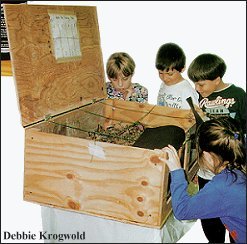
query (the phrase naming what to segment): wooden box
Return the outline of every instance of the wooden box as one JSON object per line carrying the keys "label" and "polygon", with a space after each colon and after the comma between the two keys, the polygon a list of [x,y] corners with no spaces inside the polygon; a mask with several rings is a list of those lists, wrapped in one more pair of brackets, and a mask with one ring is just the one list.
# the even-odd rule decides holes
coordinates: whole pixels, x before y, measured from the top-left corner
{"label": "wooden box", "polygon": [[[103,127],[121,122],[130,125],[136,122],[140,122],[147,127],[151,128],[165,125],[175,125],[181,127],[188,135],[194,128],[195,120],[191,110],[181,110],[133,102],[106,99],[104,67],[101,49],[96,7],[78,6],[55,6],[16,4],[6,5],[4,6],[11,56],[12,68],[16,86],[22,122],[25,131],[24,176],[24,200],[44,205],[140,225],[158,228],[162,227],[171,211],[171,198],[169,193],[168,178],[169,172],[167,166],[161,163],[153,150],[88,139],[88,131],[95,131],[99,125]],[[197,166],[188,140],[186,144],[183,160],[189,179],[195,174]]]}

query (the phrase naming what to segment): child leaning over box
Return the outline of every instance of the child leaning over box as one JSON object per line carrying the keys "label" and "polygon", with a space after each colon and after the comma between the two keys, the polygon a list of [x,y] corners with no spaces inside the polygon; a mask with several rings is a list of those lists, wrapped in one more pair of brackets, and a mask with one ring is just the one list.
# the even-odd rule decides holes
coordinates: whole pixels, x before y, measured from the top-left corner
{"label": "child leaning over box", "polygon": [[229,116],[239,121],[241,124],[243,132],[246,133],[246,92],[242,88],[238,87],[233,84],[228,84],[223,81],[223,77],[226,71],[226,65],[223,59],[215,54],[206,53],[200,55],[193,60],[188,69],[188,77],[195,83],[195,88],[199,94],[199,107],[206,113],[209,118],[225,116]]}
{"label": "child leaning over box", "polygon": [[[246,154],[244,137],[238,122],[230,117],[220,117],[222,118],[212,119],[204,122],[199,126],[196,137],[197,141],[197,145],[198,161],[201,168],[211,172],[215,175],[211,181],[207,184],[194,196],[189,196],[186,190],[188,185],[185,176],[184,171],[181,167],[179,158],[176,149],[170,145],[156,152],[160,154],[160,159],[168,165],[171,175],[171,185],[172,207],[176,218],[185,220],[194,219],[201,219],[206,220],[214,218],[219,218],[222,223],[229,231],[232,241],[238,243],[246,243]],[[210,240],[209,243],[224,243],[224,241],[214,242]],[[219,229],[214,229],[216,234]]]}
{"label": "child leaning over box", "polygon": [[164,106],[181,109],[190,109],[190,107],[186,100],[189,97],[191,97],[194,104],[198,105],[198,95],[196,91],[192,86],[187,80],[183,78],[182,73],[185,69],[186,57],[181,47],[174,43],[166,43],[161,46],[158,51],[156,57],[156,67],[159,73],[159,76],[162,81],[159,91],[157,101],[157,105]]}
{"label": "child leaning over box", "polygon": [[[157,70],[158,70],[159,76],[162,81],[159,91],[157,101],[157,105],[180,109],[190,109],[190,106],[186,100],[189,97],[191,97],[194,104],[198,106],[198,95],[196,91],[189,82],[189,81],[183,78],[182,73],[185,69],[186,57],[181,47],[174,43],[166,43],[161,46],[158,51],[156,57],[155,65]],[[168,234],[176,241],[182,237],[193,225],[196,221],[180,221],[176,219],[172,212],[166,223]],[[192,191],[192,189],[189,190]],[[170,241],[173,242],[173,240]]]}
{"label": "child leaning over box", "polygon": [[148,89],[138,83],[132,83],[132,79],[135,69],[135,63],[131,56],[124,52],[117,52],[112,54],[109,58],[107,62],[106,69],[107,75],[110,82],[107,82],[107,92],[108,98],[123,100],[139,102],[144,103],[148,101]]}

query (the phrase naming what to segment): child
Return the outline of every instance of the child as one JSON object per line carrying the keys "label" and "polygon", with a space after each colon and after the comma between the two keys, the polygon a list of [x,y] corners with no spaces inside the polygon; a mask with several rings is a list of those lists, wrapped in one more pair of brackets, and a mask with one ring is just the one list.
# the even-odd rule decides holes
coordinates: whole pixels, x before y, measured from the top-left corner
{"label": "child", "polygon": [[183,109],[191,109],[185,98],[191,97],[194,104],[198,105],[198,94],[188,81],[184,79],[181,73],[185,70],[185,66],[186,58],[184,53],[182,49],[177,44],[171,43],[166,43],[160,47],[157,53],[156,58],[156,67],[159,73],[159,76],[162,81],[159,91],[157,101],[157,105],[162,106],[166,106],[174,108]]}
{"label": "child", "polygon": [[122,52],[112,53],[107,62],[106,69],[107,75],[110,82],[107,82],[107,90],[108,98],[118,99],[122,100],[133,101],[137,102],[144,103],[148,101],[148,90],[143,86],[137,83],[132,83],[132,77],[134,73],[135,69],[135,63],[131,56],[126,53]]}
{"label": "child", "polygon": [[201,168],[211,172],[215,175],[209,184],[208,184],[195,195],[190,197],[187,193],[187,182],[185,178],[184,171],[181,167],[179,158],[176,149],[170,145],[158,151],[162,153],[160,160],[165,162],[168,166],[171,174],[171,182],[172,208],[177,219],[198,219],[219,218],[228,230],[235,243],[246,243],[246,154],[244,142],[244,136],[235,120],[229,117],[222,117],[217,119],[212,119],[204,122],[199,126],[197,134],[197,148],[199,159],[198,161]]}
{"label": "child", "polygon": [[240,121],[244,133],[246,133],[246,93],[243,89],[232,84],[225,83],[222,79],[225,73],[226,69],[226,65],[223,59],[216,55],[208,53],[202,54],[195,58],[190,65],[188,71],[188,75],[191,80],[195,83],[195,87],[199,94],[199,106],[202,110],[206,112],[209,117],[229,116],[236,119]]}
{"label": "child", "polygon": [[[226,70],[226,65],[223,59],[216,55],[208,53],[200,55],[193,60],[188,69],[188,77],[195,83],[195,87],[199,94],[199,107],[206,113],[209,118],[217,118],[221,116],[229,116],[239,121],[241,124],[243,132],[246,133],[246,94],[244,90],[232,84],[225,84],[222,79]],[[202,220],[202,226],[206,236],[210,242],[214,242],[223,243],[225,239],[225,229],[218,217],[217,218],[215,219],[210,219]],[[211,172],[199,169],[198,174],[199,189],[203,188],[205,184],[209,182],[213,178],[214,174]]]}

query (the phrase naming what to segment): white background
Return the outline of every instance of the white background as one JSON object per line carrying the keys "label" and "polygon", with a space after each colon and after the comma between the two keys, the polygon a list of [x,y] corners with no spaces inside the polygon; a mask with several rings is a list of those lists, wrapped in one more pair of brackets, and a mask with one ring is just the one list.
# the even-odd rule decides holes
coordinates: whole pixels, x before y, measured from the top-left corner
{"label": "white background", "polygon": [[[227,65],[227,70],[223,80],[227,83],[232,83],[246,90],[246,1],[196,2],[173,2],[165,1],[129,2],[70,1],[27,1],[31,4],[76,5],[84,5],[97,6],[98,19],[101,39],[101,44],[104,63],[113,52],[123,51],[129,53],[134,59],[136,63],[136,71],[132,81],[141,83],[149,89],[149,102],[155,104],[160,82],[155,66],[155,56],[159,47],[166,42],[174,42],[182,47],[187,57],[187,67],[197,55],[207,52],[214,53],[222,57]],[[1,77],[1,186],[1,230],[14,233],[22,231],[36,233],[42,229],[40,206],[23,201],[23,188],[24,132],[21,123],[13,77]],[[198,221],[180,242],[206,242]],[[19,241],[3,241],[1,234],[1,242],[21,242]],[[184,77],[187,78],[187,69],[184,73]]]}

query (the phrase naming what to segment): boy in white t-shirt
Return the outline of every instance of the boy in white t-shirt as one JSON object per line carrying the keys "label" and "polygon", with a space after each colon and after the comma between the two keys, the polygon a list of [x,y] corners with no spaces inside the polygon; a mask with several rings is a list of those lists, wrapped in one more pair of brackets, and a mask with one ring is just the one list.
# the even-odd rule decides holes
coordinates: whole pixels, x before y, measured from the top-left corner
{"label": "boy in white t-shirt", "polygon": [[[159,73],[159,76],[162,81],[159,91],[157,101],[157,105],[161,106],[165,106],[180,109],[191,109],[190,106],[186,100],[186,98],[191,97],[194,104],[198,106],[198,101],[199,95],[189,82],[189,81],[184,79],[181,74],[185,69],[185,65],[186,59],[185,55],[183,51],[177,44],[171,43],[166,43],[160,47],[157,53],[156,57],[156,61],[155,65]],[[176,236],[181,237],[184,235],[185,229],[189,230],[195,222],[197,220],[191,221],[185,221],[187,220],[180,221],[176,219],[172,212],[172,215],[167,219],[167,224],[168,233],[174,233],[174,225],[176,228]]]}
{"label": "boy in white t-shirt", "polygon": [[189,82],[188,80],[184,79],[181,73],[185,70],[186,57],[181,47],[174,43],[166,43],[161,46],[158,51],[156,57],[156,61],[155,65],[159,73],[159,76],[162,81],[159,91],[157,101],[157,105],[164,106],[181,109],[191,109],[185,98],[191,97],[194,104],[198,106],[198,101],[199,95]]}

